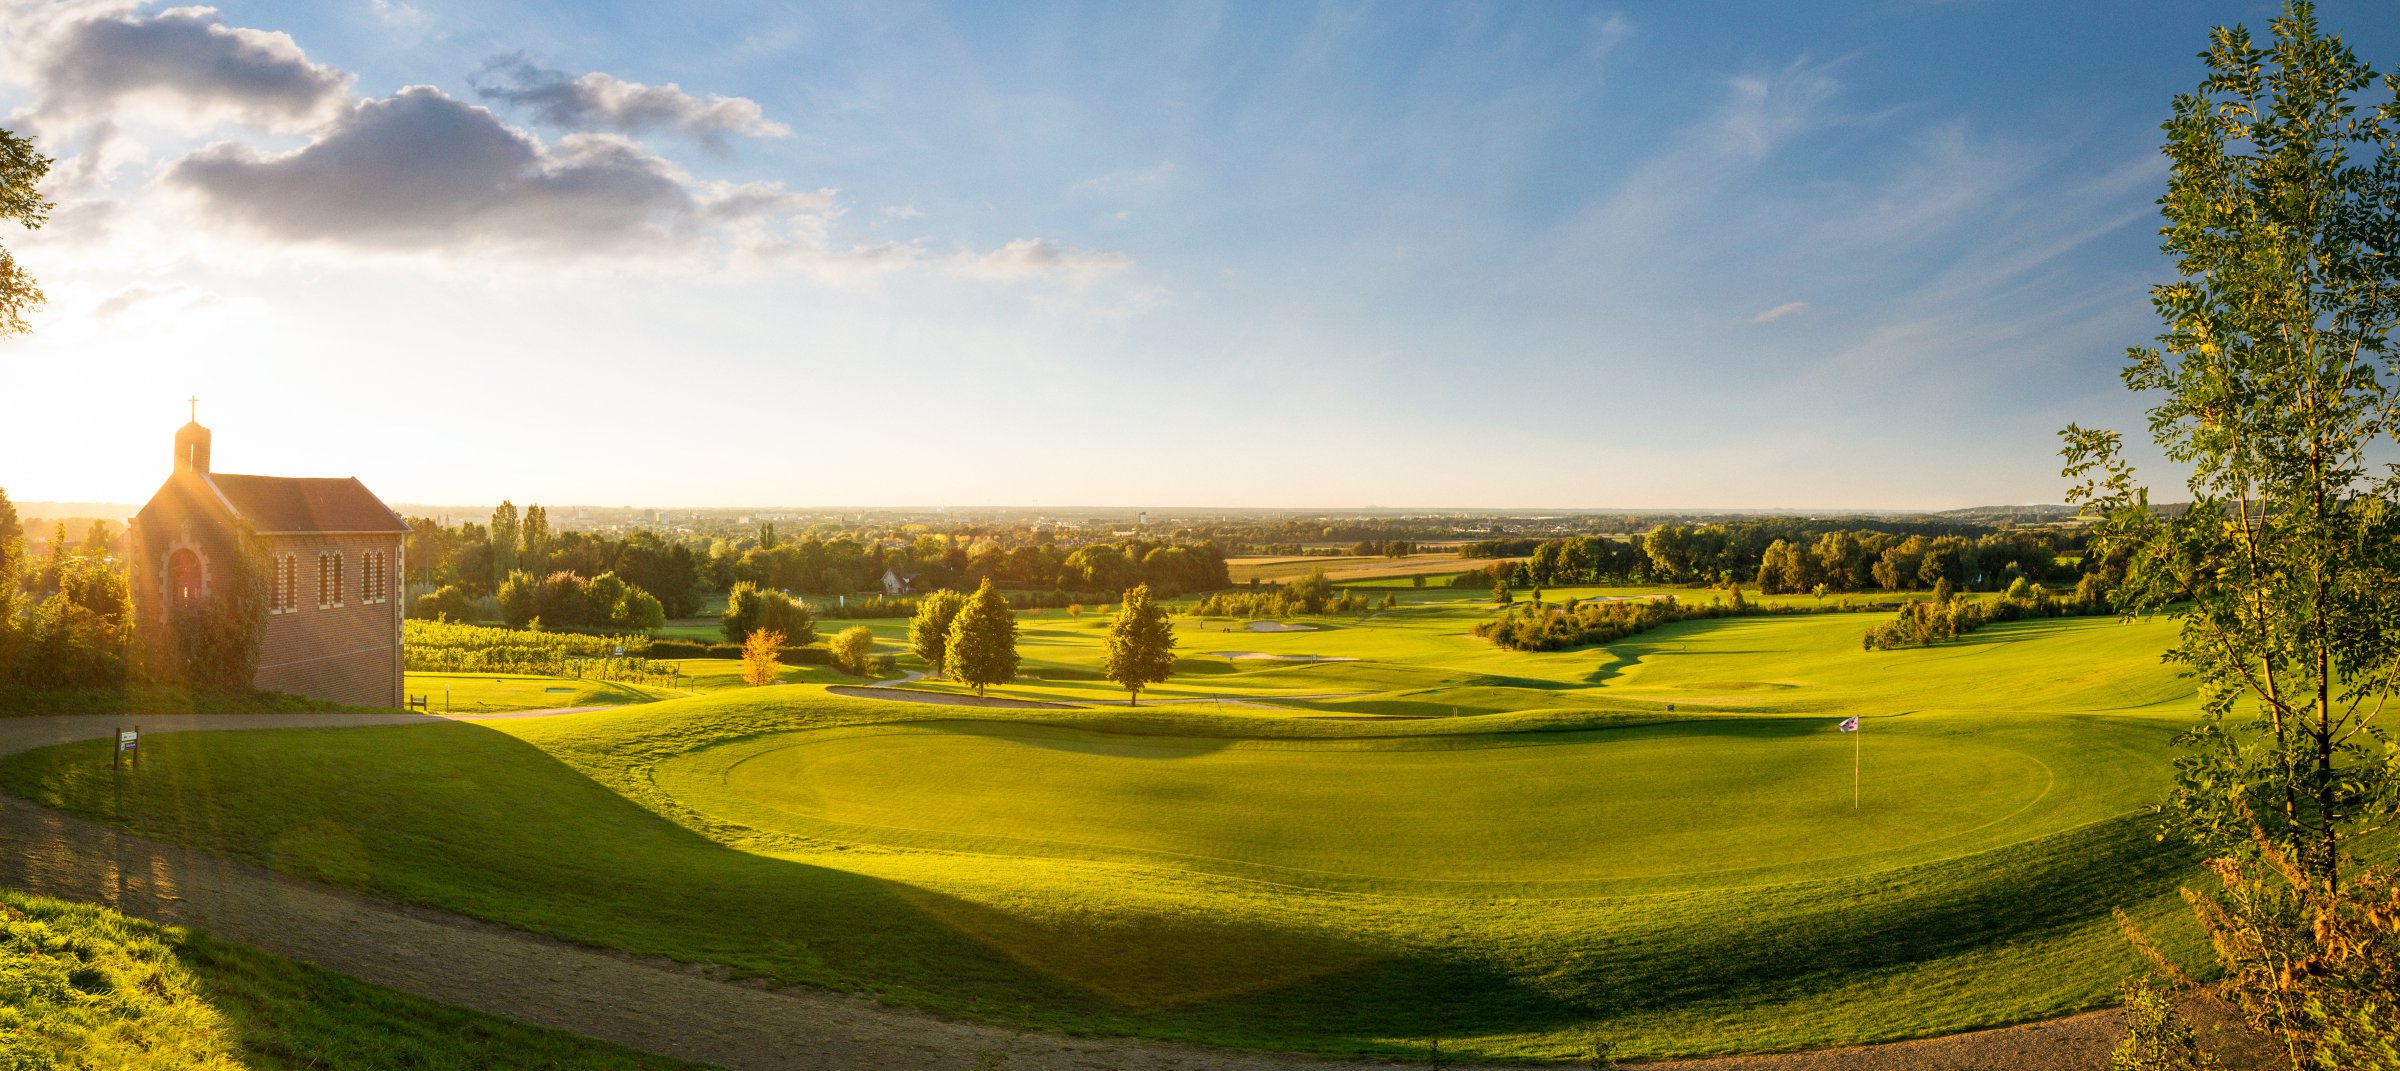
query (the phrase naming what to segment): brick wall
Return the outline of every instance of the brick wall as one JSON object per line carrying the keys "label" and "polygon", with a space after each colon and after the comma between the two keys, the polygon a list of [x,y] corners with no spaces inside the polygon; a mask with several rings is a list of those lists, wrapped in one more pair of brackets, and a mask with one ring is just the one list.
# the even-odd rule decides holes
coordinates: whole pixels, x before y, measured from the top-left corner
{"label": "brick wall", "polygon": [[[358,705],[399,706],[405,701],[401,642],[404,538],[397,533],[368,535],[316,534],[263,536],[271,561],[290,554],[297,564],[296,604],[291,611],[268,615],[256,678],[257,688]],[[318,560],[324,552],[342,555],[340,605],[320,608]],[[365,597],[367,555],[378,551],[388,556],[384,601],[369,603]]]}

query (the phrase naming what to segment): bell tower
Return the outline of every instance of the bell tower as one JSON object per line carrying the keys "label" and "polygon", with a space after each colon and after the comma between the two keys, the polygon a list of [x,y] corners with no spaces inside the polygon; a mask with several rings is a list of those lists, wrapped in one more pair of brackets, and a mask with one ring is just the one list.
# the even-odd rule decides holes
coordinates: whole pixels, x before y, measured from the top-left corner
{"label": "bell tower", "polygon": [[191,399],[192,419],[175,434],[175,472],[208,475],[210,468],[211,431],[196,422],[196,397]]}

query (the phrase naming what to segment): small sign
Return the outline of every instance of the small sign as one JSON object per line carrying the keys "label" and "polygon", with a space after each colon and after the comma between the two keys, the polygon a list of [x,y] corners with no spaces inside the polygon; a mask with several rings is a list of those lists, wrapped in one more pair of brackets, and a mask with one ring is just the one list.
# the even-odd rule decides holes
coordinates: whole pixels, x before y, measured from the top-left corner
{"label": "small sign", "polygon": [[131,756],[130,765],[138,769],[140,765],[139,736],[139,728],[136,726],[130,729],[118,728],[115,735],[115,744],[112,750],[112,769],[120,769],[127,765],[127,755]]}
{"label": "small sign", "polygon": [[118,732],[118,747],[120,751],[132,751],[138,748],[138,731],[127,730]]}
{"label": "small sign", "polygon": [[625,654],[625,648],[621,645],[614,646],[614,656],[619,657],[623,657]]}

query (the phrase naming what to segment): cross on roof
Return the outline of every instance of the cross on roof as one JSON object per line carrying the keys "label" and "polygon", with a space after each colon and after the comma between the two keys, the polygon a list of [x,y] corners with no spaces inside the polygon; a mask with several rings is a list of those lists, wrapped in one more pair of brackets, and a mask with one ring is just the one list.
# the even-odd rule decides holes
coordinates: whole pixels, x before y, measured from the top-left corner
{"label": "cross on roof", "polygon": [[197,400],[195,395],[188,399],[191,409],[191,421],[196,423],[196,406]]}

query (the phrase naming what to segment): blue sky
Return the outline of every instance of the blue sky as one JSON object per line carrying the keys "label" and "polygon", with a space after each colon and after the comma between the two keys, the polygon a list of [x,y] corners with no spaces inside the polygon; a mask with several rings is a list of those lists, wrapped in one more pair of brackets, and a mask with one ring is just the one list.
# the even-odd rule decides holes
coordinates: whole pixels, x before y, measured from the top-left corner
{"label": "blue sky", "polygon": [[[12,8],[0,105],[60,157],[57,225],[11,244],[52,294],[33,338],[0,343],[0,365],[34,397],[91,397],[90,405],[18,409],[0,428],[0,481],[19,499],[137,499],[162,477],[168,436],[196,392],[225,470],[359,475],[394,501],[836,505],[973,504],[1921,508],[2059,499],[2054,432],[2070,420],[2139,430],[2139,403],[2116,383],[2121,349],[2156,333],[2144,291],[2168,270],[2154,247],[2158,125],[2217,21],[2266,26],[2271,4],[2190,2],[1613,5],[598,5],[340,1],[185,8],[49,2]],[[2400,65],[2400,21],[2384,3],[2335,3],[2321,16],[2379,67]]]}

